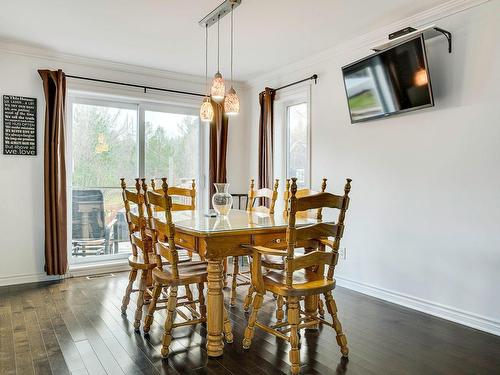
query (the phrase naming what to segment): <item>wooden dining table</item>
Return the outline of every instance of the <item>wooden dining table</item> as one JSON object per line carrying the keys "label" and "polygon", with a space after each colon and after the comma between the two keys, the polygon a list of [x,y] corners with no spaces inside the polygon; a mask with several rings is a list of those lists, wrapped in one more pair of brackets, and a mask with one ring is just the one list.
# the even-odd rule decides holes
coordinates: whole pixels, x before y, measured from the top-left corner
{"label": "wooden dining table", "polygon": [[[224,297],[223,293],[224,281],[224,259],[229,256],[243,256],[251,253],[240,245],[249,244],[276,248],[286,246],[286,231],[288,223],[287,215],[282,212],[273,215],[256,212],[251,212],[240,210],[231,210],[227,216],[210,217],[205,210],[196,210],[192,211],[185,211],[171,212],[176,228],[175,241],[179,245],[197,253],[208,262],[207,324],[207,353],[209,357],[218,357],[222,355],[224,346],[223,335],[224,313]],[[317,314],[317,296],[312,296],[305,300],[305,311],[309,314]],[[317,223],[317,218],[305,216],[296,218],[296,226],[300,226]],[[232,342],[232,335],[226,335],[226,342]],[[328,218],[323,217],[323,222],[329,222]]]}

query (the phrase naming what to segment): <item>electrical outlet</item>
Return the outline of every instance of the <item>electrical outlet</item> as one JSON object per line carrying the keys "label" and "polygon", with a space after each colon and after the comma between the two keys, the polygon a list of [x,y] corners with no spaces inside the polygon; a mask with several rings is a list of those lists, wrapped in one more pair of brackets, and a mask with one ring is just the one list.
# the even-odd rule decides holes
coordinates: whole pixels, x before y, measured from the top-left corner
{"label": "electrical outlet", "polygon": [[339,251],[339,255],[340,259],[345,260],[346,260],[346,247],[341,247]]}

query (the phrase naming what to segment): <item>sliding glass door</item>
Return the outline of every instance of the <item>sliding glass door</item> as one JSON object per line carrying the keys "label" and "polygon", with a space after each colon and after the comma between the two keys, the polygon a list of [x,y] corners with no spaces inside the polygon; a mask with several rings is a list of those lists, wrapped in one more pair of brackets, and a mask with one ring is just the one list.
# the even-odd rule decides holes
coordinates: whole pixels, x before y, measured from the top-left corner
{"label": "sliding glass door", "polygon": [[175,186],[191,183],[192,178],[199,181],[200,173],[200,125],[198,115],[177,109],[172,109],[168,112],[156,110],[145,110],[145,171],[144,175],[153,178],[167,177],[170,185]]}
{"label": "sliding glass door", "polygon": [[201,168],[204,158],[202,132],[196,108],[153,105],[142,103],[124,103],[96,98],[70,97],[68,109],[68,122],[70,130],[68,137],[68,186],[69,246],[70,263],[77,263],[103,261],[128,257],[131,251],[128,235],[128,229],[121,195],[120,178],[124,177],[132,189],[135,177],[147,177],[149,185],[151,178],[167,177],[170,185],[175,186],[190,184],[192,179],[196,180],[198,192],[202,187]]}

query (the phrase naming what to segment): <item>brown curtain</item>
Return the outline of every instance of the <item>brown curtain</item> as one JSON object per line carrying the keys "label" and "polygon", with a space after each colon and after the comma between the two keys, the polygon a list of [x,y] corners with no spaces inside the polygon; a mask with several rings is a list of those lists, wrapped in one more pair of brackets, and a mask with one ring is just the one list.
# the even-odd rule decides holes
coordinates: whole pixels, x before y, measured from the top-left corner
{"label": "brown curtain", "polygon": [[209,183],[210,199],[215,192],[215,188],[213,183],[223,183],[227,182],[226,167],[227,142],[228,132],[228,118],[224,113],[224,107],[223,103],[218,103],[212,100],[212,104],[214,111],[214,120],[210,123],[209,168]]}
{"label": "brown curtain", "polygon": [[275,92],[273,89],[266,87],[264,91],[259,94],[260,115],[259,122],[259,174],[258,178],[259,188],[269,187],[270,189],[273,185],[273,160],[274,124],[273,120],[274,112],[274,104]]}
{"label": "brown curtain", "polygon": [[44,195],[45,217],[45,270],[48,275],[62,275],[66,273],[67,267],[67,216],[66,183],[65,142],[65,114],[66,80],[65,74],[61,71],[38,70],[42,79],[46,104],[45,113],[44,152]]}

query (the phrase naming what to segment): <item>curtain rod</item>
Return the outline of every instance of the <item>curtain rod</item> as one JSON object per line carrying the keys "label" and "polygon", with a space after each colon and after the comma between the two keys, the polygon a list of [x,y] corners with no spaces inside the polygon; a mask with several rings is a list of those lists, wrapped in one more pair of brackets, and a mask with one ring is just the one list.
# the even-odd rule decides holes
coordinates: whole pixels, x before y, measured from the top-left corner
{"label": "curtain rod", "polygon": [[91,81],[96,82],[105,83],[124,86],[139,88],[143,89],[145,94],[149,90],[161,91],[166,92],[195,96],[203,97],[206,95],[202,94],[177,90],[146,86],[113,81],[98,79],[85,77],[70,75],[66,75],[67,79],[68,78]]}
{"label": "curtain rod", "polygon": [[318,75],[316,74],[311,75],[313,76],[294,82],[272,90],[276,91],[287,88],[294,85],[305,82],[310,80],[314,80],[316,85],[317,83]]}

